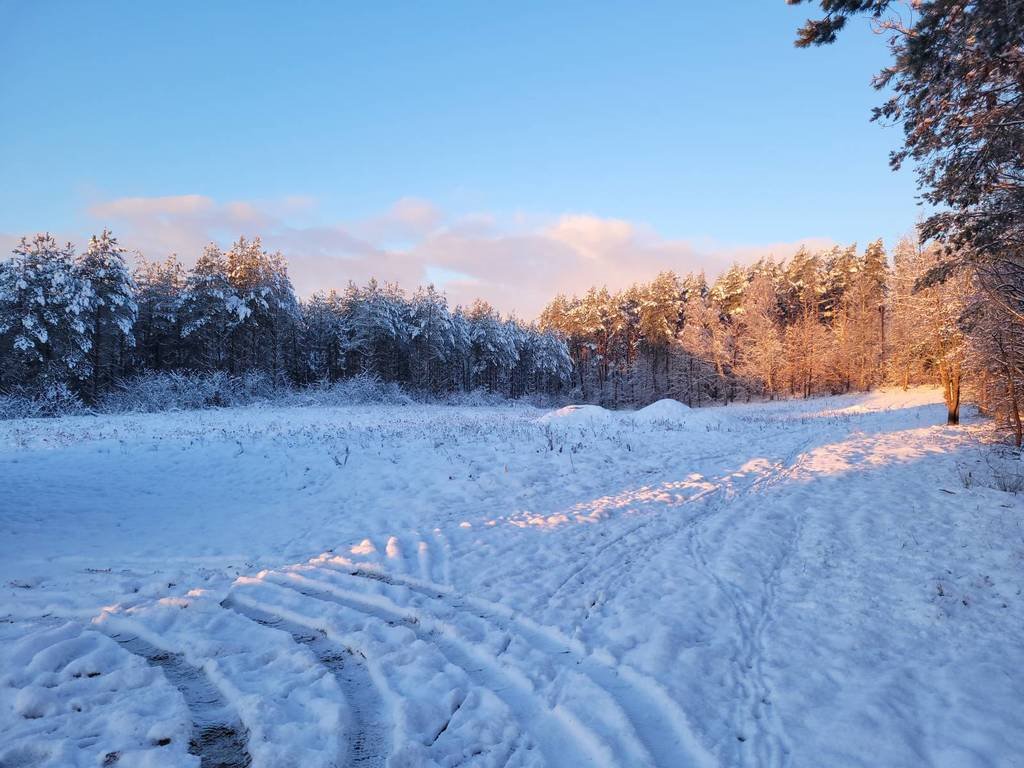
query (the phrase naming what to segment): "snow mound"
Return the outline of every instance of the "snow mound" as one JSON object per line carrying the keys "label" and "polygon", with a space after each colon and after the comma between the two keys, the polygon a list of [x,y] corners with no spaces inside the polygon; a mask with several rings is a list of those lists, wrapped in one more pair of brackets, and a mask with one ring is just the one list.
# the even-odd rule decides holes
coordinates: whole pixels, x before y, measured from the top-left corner
{"label": "snow mound", "polygon": [[539,419],[540,423],[563,427],[584,427],[599,424],[604,424],[614,421],[616,417],[613,412],[596,405],[569,405],[545,414]]}
{"label": "snow mound", "polygon": [[677,400],[665,398],[657,401],[635,412],[633,416],[634,421],[639,423],[662,422],[682,422],[692,414],[692,409]]}

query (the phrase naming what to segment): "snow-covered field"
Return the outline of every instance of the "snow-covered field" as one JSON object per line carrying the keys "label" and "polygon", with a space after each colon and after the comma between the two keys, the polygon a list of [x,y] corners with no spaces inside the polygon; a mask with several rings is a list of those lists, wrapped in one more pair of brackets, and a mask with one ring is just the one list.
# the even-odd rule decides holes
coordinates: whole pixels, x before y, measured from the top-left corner
{"label": "snow-covered field", "polygon": [[663,402],[637,414],[612,414],[589,406],[548,413],[527,408],[382,407],[253,409],[0,423],[0,766],[438,766],[1024,766],[1024,504],[1019,496],[988,487],[980,423],[948,429],[937,392],[915,390],[807,401],[698,410]]}

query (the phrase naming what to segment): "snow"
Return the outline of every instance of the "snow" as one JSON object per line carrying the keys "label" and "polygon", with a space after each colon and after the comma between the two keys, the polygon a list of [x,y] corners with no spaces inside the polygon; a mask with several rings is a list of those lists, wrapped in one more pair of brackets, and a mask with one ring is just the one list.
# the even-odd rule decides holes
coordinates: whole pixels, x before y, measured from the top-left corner
{"label": "snow", "polygon": [[664,398],[636,411],[633,415],[633,420],[639,424],[646,424],[662,422],[669,423],[685,423],[688,417],[692,416],[692,409],[677,400]]}
{"label": "snow", "polygon": [[585,405],[568,405],[543,415],[537,420],[541,423],[567,428],[576,427],[589,427],[608,424],[617,420],[617,414],[602,407],[595,405],[583,404]]}
{"label": "snow", "polygon": [[381,406],[262,408],[0,422],[0,765],[198,765],[201,759],[258,766],[425,765],[1018,766],[1024,753],[1024,523],[1021,497],[993,488],[992,472],[1019,472],[1019,459],[995,464],[980,419],[948,428],[938,392],[916,390],[699,409],[664,400],[631,414],[582,405],[550,412],[524,407]]}
{"label": "snow", "polygon": [[189,713],[179,694],[160,673],[104,635],[71,621],[3,645],[3,673],[0,677],[0,726],[3,735],[0,759],[3,765],[31,765],[94,766],[108,755],[118,755],[118,765],[159,766],[164,759],[170,764],[197,766],[199,761],[187,753]]}

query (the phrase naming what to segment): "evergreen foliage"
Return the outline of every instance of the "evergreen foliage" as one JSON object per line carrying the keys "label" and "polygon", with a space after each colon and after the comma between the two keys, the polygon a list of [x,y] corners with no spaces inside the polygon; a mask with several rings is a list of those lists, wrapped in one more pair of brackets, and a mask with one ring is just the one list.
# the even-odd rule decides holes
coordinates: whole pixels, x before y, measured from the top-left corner
{"label": "evergreen foliage", "polygon": [[[187,271],[174,254],[161,262],[140,261],[133,276],[126,265],[124,251],[110,232],[103,231],[76,262],[72,246],[59,247],[49,234],[23,240],[10,259],[0,261],[0,392],[54,399],[78,397],[93,404],[118,388],[118,382],[151,373],[227,374],[233,382],[254,373],[280,387],[367,379],[436,395],[481,389],[503,397],[568,394],[573,368],[563,339],[512,318],[504,318],[484,302],[451,310],[445,296],[432,286],[421,287],[410,298],[396,285],[376,283],[319,293],[302,303],[295,295],[282,255],[265,251],[260,240],[241,238],[226,252],[211,243]],[[149,379],[180,384],[188,378]]]}

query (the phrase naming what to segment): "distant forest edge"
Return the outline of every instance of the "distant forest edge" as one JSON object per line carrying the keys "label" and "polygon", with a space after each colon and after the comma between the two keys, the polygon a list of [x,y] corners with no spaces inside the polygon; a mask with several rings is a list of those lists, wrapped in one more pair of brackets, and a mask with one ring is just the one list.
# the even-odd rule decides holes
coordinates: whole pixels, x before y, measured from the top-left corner
{"label": "distant forest edge", "polygon": [[970,329],[963,324],[975,289],[969,275],[932,275],[944,263],[941,252],[904,239],[888,256],[880,242],[813,252],[802,249],[785,263],[766,259],[749,266],[735,265],[710,284],[703,275],[666,273],[618,292],[594,287],[581,296],[555,296],[535,323],[502,316],[484,300],[452,309],[443,293],[428,285],[409,295],[396,285],[371,282],[297,299],[282,254],[265,251],[260,240],[241,238],[226,251],[211,243],[188,270],[173,256],[159,263],[142,260],[133,272],[115,236],[105,230],[79,255],[47,234],[26,238],[0,266],[0,394],[23,404],[69,402],[98,406],[157,374],[175,374],[179,386],[210,380],[222,382],[200,405],[228,404],[223,382],[273,391],[369,380],[434,397],[481,390],[495,397],[594,402],[610,407],[634,407],[668,396],[693,406],[763,397],[790,397],[867,390],[882,383],[943,385],[952,422],[957,421],[962,380],[968,379],[982,408],[1004,415],[1008,426],[1019,411],[992,347],[1005,332],[978,319]]}

